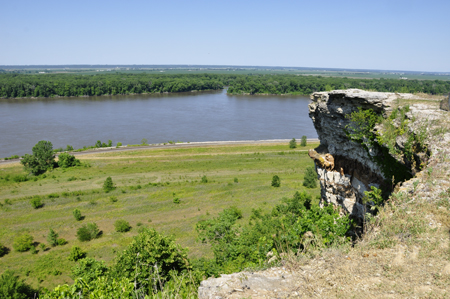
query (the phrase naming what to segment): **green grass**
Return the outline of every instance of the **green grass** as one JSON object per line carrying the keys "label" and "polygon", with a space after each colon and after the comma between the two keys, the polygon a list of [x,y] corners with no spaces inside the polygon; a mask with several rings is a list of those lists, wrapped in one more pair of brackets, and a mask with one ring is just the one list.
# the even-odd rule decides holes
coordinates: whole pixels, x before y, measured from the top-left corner
{"label": "green grass", "polygon": [[[3,270],[12,269],[34,286],[51,287],[70,281],[70,269],[75,263],[67,259],[72,246],[78,246],[88,252],[88,256],[111,262],[118,251],[122,250],[138,232],[138,223],[164,233],[173,235],[182,246],[188,247],[190,257],[212,256],[210,248],[196,241],[195,224],[201,220],[216,216],[223,209],[233,205],[242,209],[244,217],[242,221],[247,223],[252,208],[262,208],[268,212],[282,197],[292,196],[296,190],[305,190],[316,198],[320,189],[305,189],[302,185],[305,168],[314,164],[307,154],[307,150],[318,145],[314,144],[292,150],[287,144],[231,145],[162,149],[153,149],[85,155],[78,158],[89,167],[81,166],[65,170],[57,169],[46,173],[46,177],[40,176],[37,181],[31,180],[19,183],[4,179],[24,172],[20,163],[0,165],[0,242],[12,250],[0,260]],[[31,234],[37,243],[47,243],[46,237],[50,228],[54,229],[60,236],[68,241],[67,245],[50,248],[43,252],[38,246],[38,254],[15,252],[12,248],[14,237],[24,232]],[[76,231],[82,224],[96,222],[103,233],[101,237],[89,242],[81,242],[76,239]],[[115,232],[114,223],[118,219],[124,219],[132,225],[132,231],[125,233]],[[44,207],[33,210],[29,199],[35,195],[42,196]],[[117,188],[106,194],[102,189],[103,183],[109,175]],[[278,175],[281,179],[281,188],[271,188],[272,175]],[[77,222],[72,213],[78,207],[85,219]],[[52,275],[54,269],[61,271],[61,275]],[[207,177],[208,183],[201,182],[203,176]],[[174,198],[179,198],[180,204],[174,204]],[[115,197],[118,201],[112,202],[109,197]],[[7,198],[12,204],[3,204]],[[238,183],[233,182],[238,177]]]}

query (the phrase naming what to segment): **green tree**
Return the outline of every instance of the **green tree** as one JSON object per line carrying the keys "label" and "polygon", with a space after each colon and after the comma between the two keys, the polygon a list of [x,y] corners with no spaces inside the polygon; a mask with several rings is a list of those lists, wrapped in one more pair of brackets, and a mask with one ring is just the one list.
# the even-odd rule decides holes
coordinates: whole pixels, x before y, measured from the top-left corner
{"label": "green tree", "polygon": [[293,149],[297,147],[297,143],[295,138],[293,138],[289,143],[289,148]]}
{"label": "green tree", "polygon": [[57,233],[52,229],[50,229],[49,234],[47,236],[47,240],[50,245],[54,247],[58,245],[58,233]]}
{"label": "green tree", "polygon": [[281,181],[278,175],[274,175],[272,179],[272,181],[271,186],[276,187],[280,187],[281,183]]}
{"label": "green tree", "polygon": [[303,135],[301,138],[301,144],[299,144],[303,147],[305,147],[307,144],[307,136]]}
{"label": "green tree", "polygon": [[88,284],[100,277],[105,276],[108,271],[108,267],[104,263],[103,261],[98,261],[93,258],[84,258],[79,260],[78,264],[72,268],[72,277],[77,278],[81,278]]}
{"label": "green tree", "polygon": [[30,250],[33,245],[33,237],[30,235],[25,233],[15,238],[13,243],[13,247],[16,251],[20,252],[24,252]]}
{"label": "green tree", "polygon": [[34,175],[38,175],[43,173],[54,166],[55,160],[54,161],[55,156],[54,156],[52,143],[48,141],[40,141],[32,148],[32,155],[26,154],[25,155],[21,162],[24,166],[26,171],[28,171]]}
{"label": "green tree", "polygon": [[84,217],[82,215],[80,210],[79,209],[75,209],[74,211],[73,209],[73,214],[74,218],[78,221],[81,221]]}
{"label": "green tree", "polygon": [[0,243],[0,257],[4,256],[8,251],[8,250],[7,248],[3,246],[4,245]]}
{"label": "green tree", "polygon": [[103,185],[103,190],[107,193],[115,189],[115,187],[111,177],[107,177]]}
{"label": "green tree", "polygon": [[68,260],[72,261],[76,261],[75,262],[86,257],[86,252],[81,249],[81,248],[77,246],[73,246],[71,249],[68,259]]}
{"label": "green tree", "polygon": [[171,272],[179,273],[190,268],[187,256],[187,250],[176,244],[172,238],[164,236],[151,229],[144,229],[141,233],[133,239],[129,246],[116,258],[115,265],[111,268],[113,277],[125,277],[136,281],[138,287],[149,289],[155,281],[159,279],[163,283],[169,280]]}
{"label": "green tree", "polygon": [[307,187],[308,188],[316,188],[317,186],[317,174],[314,167],[307,167],[305,173],[303,184],[303,186]]}
{"label": "green tree", "polygon": [[5,299],[23,299],[36,298],[36,292],[29,285],[25,284],[23,280],[20,280],[18,276],[14,275],[13,271],[7,270],[0,276],[0,298]]}

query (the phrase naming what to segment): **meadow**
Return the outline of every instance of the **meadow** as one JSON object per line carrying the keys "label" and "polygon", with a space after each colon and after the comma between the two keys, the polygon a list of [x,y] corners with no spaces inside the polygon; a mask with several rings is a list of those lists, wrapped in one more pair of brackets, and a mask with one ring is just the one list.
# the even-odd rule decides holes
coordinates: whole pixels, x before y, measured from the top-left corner
{"label": "meadow", "polygon": [[[198,242],[195,226],[198,221],[213,218],[226,207],[235,206],[243,211],[242,223],[248,222],[252,209],[260,208],[268,212],[284,197],[291,197],[297,191],[306,191],[316,199],[321,189],[306,189],[302,184],[306,167],[315,165],[306,152],[310,148],[315,148],[317,143],[290,150],[288,144],[254,144],[250,145],[223,145],[199,147],[140,149],[133,151],[89,154],[78,157],[84,165],[65,169],[58,168],[24,182],[15,182],[14,178],[25,173],[20,163],[0,165],[0,242],[11,251],[0,259],[0,270],[12,269],[31,286],[51,288],[60,284],[73,282],[70,275],[75,262],[67,260],[72,246],[79,246],[88,253],[88,257],[93,257],[110,264],[118,252],[124,249],[141,227],[151,227],[164,234],[173,235],[178,244],[188,248],[190,258],[212,257],[211,248]],[[38,246],[36,255],[29,252],[20,253],[15,251],[12,246],[15,237],[26,232],[33,236],[36,245],[43,243],[47,245],[45,250]],[[94,222],[103,233],[100,238],[87,242],[80,242],[76,237],[77,229],[84,224]],[[54,247],[48,246],[47,237],[51,228],[69,242],[65,245]],[[124,219],[132,225],[131,232],[121,233],[114,231],[114,221]],[[117,189],[107,193],[101,188],[107,177],[111,177]],[[36,195],[41,196],[44,206],[34,210],[29,200]],[[278,189],[270,186],[274,174],[281,178],[281,185]],[[83,221],[76,221],[72,213],[74,209],[79,209],[84,217]]]}

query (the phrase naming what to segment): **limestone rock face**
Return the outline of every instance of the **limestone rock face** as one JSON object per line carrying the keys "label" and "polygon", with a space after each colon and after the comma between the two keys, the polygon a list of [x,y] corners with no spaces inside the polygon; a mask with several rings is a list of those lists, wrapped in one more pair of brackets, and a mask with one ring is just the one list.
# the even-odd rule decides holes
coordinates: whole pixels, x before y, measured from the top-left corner
{"label": "limestone rock face", "polygon": [[[345,132],[346,127],[351,121],[346,117],[359,108],[365,109],[372,109],[375,113],[386,116],[397,106],[399,100],[412,100],[414,95],[393,93],[369,92],[356,89],[348,90],[336,90],[329,92],[316,92],[311,95],[311,102],[309,106],[309,115],[313,122],[320,141],[320,146],[316,149],[317,153],[310,153],[310,157],[314,159],[320,182],[322,202],[332,203],[341,207],[343,213],[349,213],[359,217],[364,216],[364,207],[361,202],[365,191],[370,191],[372,186],[379,187],[387,180],[392,180],[384,176],[380,166],[375,163],[373,157],[379,154],[376,148],[371,148],[370,143],[365,143],[367,150],[360,144],[349,139]],[[401,149],[406,141],[399,137],[396,145]],[[420,111],[420,107],[411,108],[409,118],[413,118],[413,113]],[[325,162],[331,160],[328,155],[332,155],[333,169]]]}

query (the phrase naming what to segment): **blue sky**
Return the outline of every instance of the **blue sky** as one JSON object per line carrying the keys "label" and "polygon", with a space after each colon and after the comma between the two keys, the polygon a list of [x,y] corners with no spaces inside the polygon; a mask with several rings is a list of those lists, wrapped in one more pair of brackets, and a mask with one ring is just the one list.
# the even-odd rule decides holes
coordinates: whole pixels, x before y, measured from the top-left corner
{"label": "blue sky", "polygon": [[175,1],[131,0],[127,1],[101,0],[54,1],[0,0],[0,65],[59,64],[181,64],[281,66],[435,71],[450,72],[450,1],[425,0],[421,1],[385,0],[333,1],[263,1],[212,1]]}

